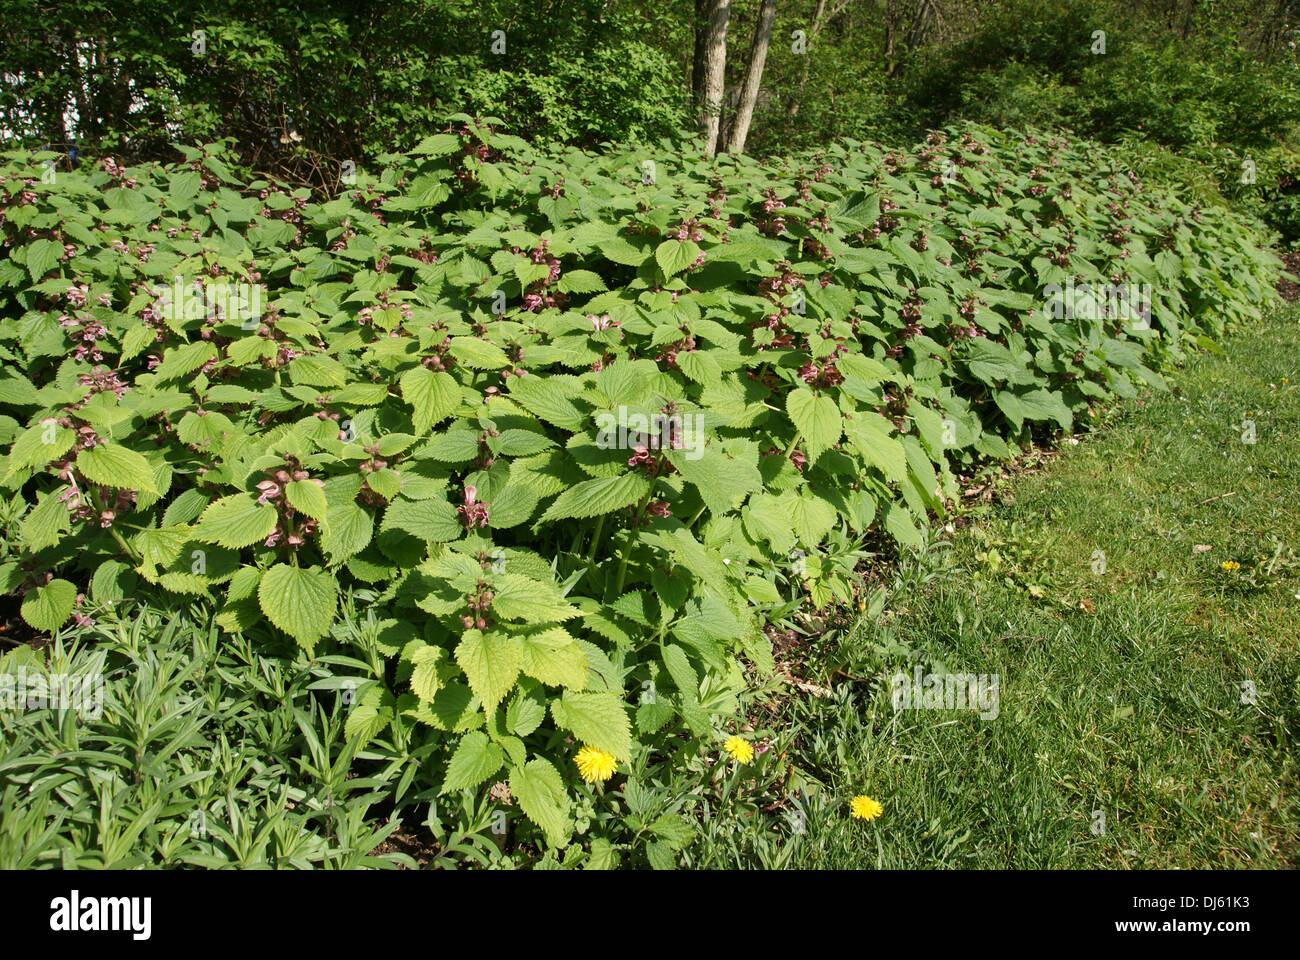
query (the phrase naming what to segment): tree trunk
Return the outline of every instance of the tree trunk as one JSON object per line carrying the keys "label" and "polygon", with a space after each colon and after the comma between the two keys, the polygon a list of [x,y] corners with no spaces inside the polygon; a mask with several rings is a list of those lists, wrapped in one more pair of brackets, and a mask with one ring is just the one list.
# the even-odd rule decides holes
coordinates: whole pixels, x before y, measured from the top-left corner
{"label": "tree trunk", "polygon": [[893,76],[896,69],[896,36],[900,14],[898,8],[898,0],[885,0],[884,46],[883,56],[886,76]]}
{"label": "tree trunk", "polygon": [[706,152],[710,156],[714,156],[719,148],[719,131],[725,80],[726,34],[730,16],[730,0],[708,0],[709,22],[704,61],[702,101],[700,113],[700,132],[704,139]]}
{"label": "tree trunk", "polygon": [[743,153],[759,92],[776,11],[777,0],[763,0],[755,31],[747,70],[740,93],[737,112],[732,127],[727,147],[729,153]]}
{"label": "tree trunk", "polygon": [[[798,92],[792,97],[788,107],[788,114],[792,117],[798,114],[802,97],[807,83],[809,72],[809,60],[810,52],[804,51]],[[821,23],[825,13],[826,0],[817,0],[813,18],[813,23],[808,40],[815,38],[820,29]]]}
{"label": "tree trunk", "polygon": [[694,43],[690,77],[692,102],[696,110],[700,110],[704,101],[704,84],[706,55],[708,38],[709,0],[695,0]]}

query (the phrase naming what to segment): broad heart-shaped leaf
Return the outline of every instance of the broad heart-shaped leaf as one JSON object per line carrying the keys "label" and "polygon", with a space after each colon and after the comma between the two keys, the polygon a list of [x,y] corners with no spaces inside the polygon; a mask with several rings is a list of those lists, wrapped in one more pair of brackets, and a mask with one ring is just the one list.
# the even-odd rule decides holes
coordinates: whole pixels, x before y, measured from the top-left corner
{"label": "broad heart-shaped leaf", "polygon": [[1020,394],[1018,398],[1025,419],[1036,420],[1055,420],[1063,430],[1069,430],[1072,424],[1072,413],[1063,401],[1059,393],[1043,389],[1037,389]]}
{"label": "broad heart-shaped leaf", "polygon": [[294,638],[304,649],[311,650],[317,641],[327,633],[333,620],[337,601],[337,584],[332,574],[318,567],[300,568],[281,563],[264,572],[258,587],[258,599],[262,610],[271,622]]}
{"label": "broad heart-shaped leaf", "polygon": [[0,403],[28,407],[37,407],[42,405],[36,386],[29,381],[17,376],[6,376],[0,380]]}
{"label": "broad heart-shaped leaf", "polygon": [[532,695],[526,695],[520,692],[511,701],[505,713],[505,725],[510,732],[520,737],[528,736],[538,728],[545,718],[545,698],[541,691],[534,690]]}
{"label": "broad heart-shaped leaf", "polygon": [[915,488],[923,504],[927,509],[942,513],[943,507],[939,481],[933,464],[922,448],[921,442],[915,436],[907,436],[902,440],[911,472],[909,481]]}
{"label": "broad heart-shaped leaf", "polygon": [[670,278],[692,265],[701,252],[700,247],[691,240],[681,241],[673,239],[663,241],[656,249],[655,254],[656,260],[666,277]]}
{"label": "broad heart-shaped leaf", "polygon": [[39,282],[45,274],[58,265],[64,252],[63,244],[47,239],[36,239],[29,244],[26,251],[26,263],[33,282]]}
{"label": "broad heart-shaped leaf", "polygon": [[1025,367],[1015,359],[1007,347],[986,338],[978,338],[971,341],[967,349],[966,358],[970,374],[985,384],[993,385],[1005,380],[1014,380],[1019,377]]}
{"label": "broad heart-shaped leaf", "polygon": [[436,543],[448,542],[457,539],[464,530],[453,507],[446,499],[438,498],[414,501],[398,496],[386,509],[380,531],[397,530],[427,542]]}
{"label": "broad heart-shaped leaf", "polygon": [[512,483],[493,495],[490,505],[489,524],[494,529],[504,529],[521,524],[531,517],[539,501],[539,495],[523,483]]}
{"label": "broad heart-shaped leaf", "polygon": [[903,482],[907,475],[907,464],[905,451],[901,443],[891,435],[893,424],[877,414],[858,412],[845,426],[846,436],[866,461],[880,469],[886,479],[892,482]]}
{"label": "broad heart-shaped leaf", "polygon": [[295,384],[329,388],[346,386],[348,382],[348,370],[340,361],[326,354],[303,354],[292,360],[287,367],[288,373]]}
{"label": "broad heart-shaped leaf", "polygon": [[742,512],[744,529],[754,541],[766,540],[777,553],[784,556],[793,548],[795,541],[792,519],[787,505],[771,494],[764,494],[760,496],[752,497]]}
{"label": "broad heart-shaped leaf", "polygon": [[460,392],[455,380],[449,373],[432,371],[423,366],[417,366],[403,374],[399,382],[402,398],[413,407],[413,422],[415,433],[421,435],[427,433],[433,425],[448,417],[460,404]]}
{"label": "broad heart-shaped leaf", "polygon": [[91,596],[97,604],[115,602],[124,599],[138,582],[138,578],[129,565],[120,561],[108,560],[101,563],[91,581]]}
{"label": "broad heart-shaped leaf", "polygon": [[603,279],[596,273],[585,270],[570,270],[564,272],[557,287],[563,292],[585,294],[605,291],[607,287]]}
{"label": "broad heart-shaped leaf", "polygon": [[227,593],[225,606],[217,613],[216,623],[224,630],[231,633],[244,631],[262,619],[262,614],[256,600],[256,589],[262,574],[261,570],[255,567],[242,567],[231,580]]}
{"label": "broad heart-shaped leaf", "polygon": [[[682,850],[692,842],[697,834],[696,829],[681,816],[677,814],[664,814],[657,818],[650,826],[650,831],[663,838],[668,847],[674,850]],[[670,865],[675,865],[669,857]]]}
{"label": "broad heart-shaped leaf", "polygon": [[570,818],[570,801],[565,791],[563,781],[559,773],[551,763],[542,759],[535,759],[522,766],[513,767],[510,774],[509,784],[512,795],[518,800],[520,807],[528,818],[543,830],[549,842],[558,846],[565,843],[572,829]]}
{"label": "broad heart-shaped leaf", "polygon": [[699,703],[699,679],[694,670],[684,649],[676,644],[666,643],[662,649],[664,663],[672,680],[684,702],[694,704]]}
{"label": "broad heart-shaped leaf", "polygon": [[889,503],[883,507],[883,521],[885,529],[894,537],[897,542],[904,546],[920,547],[922,543],[922,537],[907,509],[898,503]]}
{"label": "broad heart-shaped leaf", "polygon": [[815,462],[824,451],[839,441],[842,431],[842,420],[838,407],[830,397],[816,395],[809,390],[801,387],[792,391],[787,398],[787,411],[796,428],[802,435],[810,465]]}
{"label": "broad heart-shaped leaf", "polygon": [[410,657],[414,667],[411,678],[411,689],[422,701],[433,701],[443,682],[438,668],[446,652],[441,646],[425,645],[417,649]]}
{"label": "broad heart-shaped leaf", "polygon": [[1021,428],[1026,415],[1024,408],[1016,394],[1008,390],[996,390],[994,394],[994,399],[997,406],[1013,425],[1017,431]]}
{"label": "broad heart-shaped leaf", "polygon": [[278,517],[276,509],[269,504],[258,504],[250,494],[236,494],[219,499],[209,505],[202,515],[194,534],[197,539],[236,549],[251,545],[267,538],[275,528]]}
{"label": "broad heart-shaped leaf", "polygon": [[551,709],[553,718],[558,726],[571,731],[583,742],[611,754],[619,761],[630,761],[632,740],[630,723],[624,703],[613,693],[585,693],[566,691],[561,698],[552,702]]}
{"label": "broad heart-shaped leaf", "polygon": [[320,521],[326,521],[327,507],[323,486],[315,480],[305,479],[290,482],[285,485],[285,494],[289,504],[299,512],[313,519]]}
{"label": "broad heart-shaped leaf", "polygon": [[25,595],[21,607],[21,614],[24,620],[35,629],[51,633],[64,624],[72,613],[76,601],[77,589],[71,582],[61,579],[53,579],[49,583],[31,590]]}
{"label": "broad heart-shaped leaf", "polygon": [[518,640],[498,631],[481,632],[477,630],[466,630],[456,650],[455,658],[465,674],[471,689],[483,703],[488,713],[492,712],[513,687],[519,672],[520,654]]}
{"label": "broad heart-shaped leaf", "polygon": [[713,515],[720,516],[728,512],[747,494],[761,490],[763,485],[762,476],[753,464],[737,459],[729,458],[713,446],[702,449],[665,451],[665,455],[684,478],[695,486],[702,499]]}
{"label": "broad heart-shaped leaf", "polygon": [[531,375],[511,379],[509,397],[522,405],[527,410],[539,418],[567,430],[580,430],[584,423],[584,416],[570,400],[582,392],[582,383],[575,377],[542,377]]}
{"label": "broad heart-shaped leaf", "polygon": [[402,488],[402,479],[400,473],[391,469],[383,469],[366,474],[365,485],[373,491],[388,500],[392,500]]}
{"label": "broad heart-shaped leaf", "polygon": [[554,583],[536,580],[516,574],[504,574],[493,581],[493,594],[492,607],[495,614],[503,619],[522,620],[528,623],[551,623],[570,619],[579,615],[580,611],[566,600],[560,590]]}
{"label": "broad heart-shaped leaf", "polygon": [[560,494],[543,515],[542,522],[559,519],[591,517],[611,512],[636,503],[645,497],[651,486],[651,481],[638,473],[628,473],[618,477],[593,479],[581,482]]}
{"label": "broad heart-shaped leaf", "polygon": [[58,543],[62,534],[70,528],[69,514],[66,503],[59,502],[59,493],[52,492],[45,495],[31,512],[23,519],[20,530],[23,542],[28,550],[37,551]]}
{"label": "broad heart-shaped leaf", "polygon": [[454,790],[474,788],[501,769],[504,759],[503,752],[499,745],[490,741],[486,734],[480,731],[474,731],[464,735],[448,766],[446,776],[438,795],[443,795]]}
{"label": "broad heart-shaped leaf", "polygon": [[171,175],[168,189],[170,203],[174,209],[180,209],[191,200],[197,196],[201,186],[201,173],[196,170],[186,170]]}
{"label": "broad heart-shaped leaf", "polygon": [[441,156],[452,152],[460,148],[461,144],[459,137],[452,134],[434,134],[422,140],[411,152],[418,155]]}
{"label": "broad heart-shaped leaf", "polygon": [[706,388],[717,387],[722,381],[722,372],[720,366],[710,353],[699,351],[693,352],[683,352],[678,354],[678,367],[685,376]]}
{"label": "broad heart-shaped leaf", "polygon": [[812,494],[805,497],[793,491],[789,491],[780,498],[790,517],[795,532],[804,545],[811,548],[819,544],[834,524],[836,515],[833,507],[819,496]]}
{"label": "broad heart-shaped leaf", "polygon": [[519,636],[520,664],[523,673],[549,686],[562,686],[572,690],[580,690],[586,685],[588,664],[586,655],[582,648],[567,631],[559,626],[543,630],[532,630]]}
{"label": "broad heart-shaped leaf", "polygon": [[197,369],[216,356],[216,348],[211,343],[204,341],[197,342],[173,347],[166,352],[161,363],[153,372],[159,383],[186,375]]}
{"label": "broad heart-shaped leaf", "polygon": [[347,503],[327,509],[326,520],[320,546],[329,555],[331,564],[337,564],[362,551],[370,544],[373,534],[373,522],[368,512],[355,503]]}
{"label": "broad heart-shaped leaf", "polygon": [[213,411],[209,411],[201,416],[193,412],[186,413],[177,427],[176,437],[183,443],[194,446],[207,446],[221,441],[226,435],[237,432],[237,429],[230,419],[222,414]]}
{"label": "broad heart-shaped leaf", "polygon": [[451,338],[448,347],[450,353],[465,366],[478,370],[501,369],[511,365],[510,359],[500,347],[490,342],[475,337],[461,336]]}
{"label": "broad heart-shaped leaf", "polygon": [[52,460],[63,456],[75,442],[77,436],[73,430],[58,426],[54,420],[48,419],[29,428],[18,437],[9,453],[7,476],[27,467],[43,466]]}

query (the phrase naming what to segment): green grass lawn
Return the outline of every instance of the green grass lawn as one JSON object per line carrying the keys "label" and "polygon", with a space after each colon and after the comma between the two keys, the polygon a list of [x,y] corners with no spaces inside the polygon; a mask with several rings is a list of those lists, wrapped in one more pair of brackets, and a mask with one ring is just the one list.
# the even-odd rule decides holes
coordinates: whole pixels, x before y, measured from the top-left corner
{"label": "green grass lawn", "polygon": [[[997,502],[966,508],[954,519],[957,533],[903,564],[883,614],[815,644],[804,675],[836,695],[779,700],[771,728],[796,730],[780,739],[803,782],[804,833],[797,835],[788,810],[756,818],[744,839],[715,837],[698,862],[719,865],[787,864],[795,867],[1164,868],[1281,867],[1300,863],[1300,787],[1293,748],[1300,733],[1300,658],[1297,654],[1300,570],[1300,326],[1294,311],[1226,341],[1226,355],[1201,354],[1174,377],[1174,392],[1126,406],[1109,430],[1062,446],[1062,453],[997,484]],[[918,664],[924,669],[999,677],[999,715],[983,720],[974,711],[893,710],[887,677]],[[884,804],[883,816],[867,823],[848,820],[848,801],[862,793]],[[1243,442],[1243,420],[1254,420],[1255,443]]]}

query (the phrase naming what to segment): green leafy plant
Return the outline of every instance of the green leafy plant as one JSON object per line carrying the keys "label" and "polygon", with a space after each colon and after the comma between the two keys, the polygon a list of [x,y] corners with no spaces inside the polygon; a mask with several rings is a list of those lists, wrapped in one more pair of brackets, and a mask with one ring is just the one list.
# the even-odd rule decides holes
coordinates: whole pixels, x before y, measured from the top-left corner
{"label": "green leafy plant", "polygon": [[[42,155],[10,154],[0,173],[0,224],[3,230],[0,417],[7,553],[0,575],[32,629],[52,633],[130,595],[202,602],[231,635],[271,625],[320,661],[355,629],[338,611],[374,607],[365,660],[341,660],[357,674],[346,737],[403,765],[433,770],[445,795],[505,784],[542,844],[563,847],[575,832],[575,745],[586,744],[631,771],[676,736],[713,745],[749,682],[775,666],[764,624],[786,615],[805,589],[815,606],[849,598],[852,563],[872,538],[920,546],[925,518],[957,493],[952,468],[1007,455],[1034,435],[1086,423],[1101,402],[1164,384],[1158,369],[1266,307],[1279,265],[1248,220],[1151,190],[1096,145],[968,126],[935,133],[907,154],[853,141],[778,163],[648,151],[546,153],[500,131],[500,121],[455,115],[449,126],[325,203],[265,180],[239,183],[213,149],[186,148],[182,164],[123,168],[111,159],[42,181]],[[1150,318],[1139,326],[1103,305],[1056,317],[1046,290],[1068,284],[1149,284]],[[680,846],[676,824],[634,831],[653,863]]]}

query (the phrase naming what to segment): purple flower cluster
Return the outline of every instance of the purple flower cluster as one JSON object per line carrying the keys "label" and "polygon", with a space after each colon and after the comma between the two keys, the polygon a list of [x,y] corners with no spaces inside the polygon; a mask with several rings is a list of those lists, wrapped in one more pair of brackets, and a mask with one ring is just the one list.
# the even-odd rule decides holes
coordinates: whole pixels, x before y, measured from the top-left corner
{"label": "purple flower cluster", "polygon": [[270,478],[255,485],[259,492],[258,504],[269,504],[275,507],[278,513],[277,524],[265,541],[265,547],[285,546],[295,551],[317,532],[319,522],[312,518],[299,518],[284,493],[284,488],[289,482],[310,480],[323,488],[321,480],[311,478],[294,457],[286,457],[284,467],[267,469],[262,472]]}
{"label": "purple flower cluster", "polygon": [[485,630],[495,623],[488,615],[494,595],[484,581],[479,581],[473,594],[467,598],[467,606],[470,612],[466,615],[462,615],[461,620],[465,629]]}
{"label": "purple flower cluster", "polygon": [[464,504],[455,508],[467,530],[476,527],[487,527],[489,523],[489,504],[477,500],[477,489],[470,484],[464,487]]}

